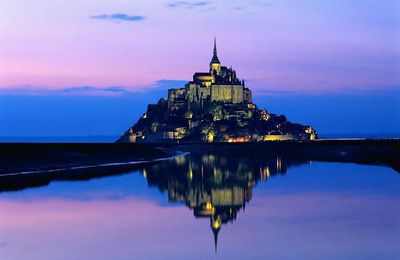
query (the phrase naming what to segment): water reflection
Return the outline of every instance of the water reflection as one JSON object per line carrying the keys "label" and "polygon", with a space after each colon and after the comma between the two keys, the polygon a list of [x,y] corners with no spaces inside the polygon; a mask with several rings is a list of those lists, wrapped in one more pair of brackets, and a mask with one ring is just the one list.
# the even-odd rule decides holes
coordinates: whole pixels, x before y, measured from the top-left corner
{"label": "water reflection", "polygon": [[62,179],[80,181],[50,181],[50,185],[13,192],[0,192],[0,259],[166,259],[208,259],[214,257],[218,242],[218,257],[224,259],[284,259],[288,258],[311,259],[370,259],[385,258],[398,259],[400,255],[398,244],[400,231],[399,218],[400,178],[391,168],[365,165],[288,160],[282,156],[254,157],[241,154],[234,155],[193,154],[156,164],[141,166],[133,171],[122,169],[103,170],[97,173],[63,174]]}
{"label": "water reflection", "polygon": [[266,180],[272,176],[285,174],[288,167],[299,164],[306,163],[306,161],[285,161],[279,156],[267,158],[254,158],[230,156],[218,156],[211,154],[199,155],[182,156],[166,162],[145,167],[142,172],[143,176],[147,179],[148,185],[157,187],[160,191],[168,194],[168,198],[170,202],[179,202],[183,203],[192,210],[195,218],[209,218],[210,222],[210,226],[214,236],[215,251],[217,250],[218,234],[220,232],[222,225],[234,222],[239,211],[245,209],[246,203],[252,199],[253,189],[259,181]]}

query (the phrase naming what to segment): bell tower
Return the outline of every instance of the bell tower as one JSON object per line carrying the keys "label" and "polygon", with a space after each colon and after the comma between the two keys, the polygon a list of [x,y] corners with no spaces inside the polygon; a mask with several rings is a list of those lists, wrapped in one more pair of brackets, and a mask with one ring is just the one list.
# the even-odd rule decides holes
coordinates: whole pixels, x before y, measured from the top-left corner
{"label": "bell tower", "polygon": [[213,74],[214,70],[218,76],[219,75],[221,70],[221,64],[218,58],[217,54],[216,37],[214,37],[214,44],[213,55],[212,59],[210,63],[210,73]]}

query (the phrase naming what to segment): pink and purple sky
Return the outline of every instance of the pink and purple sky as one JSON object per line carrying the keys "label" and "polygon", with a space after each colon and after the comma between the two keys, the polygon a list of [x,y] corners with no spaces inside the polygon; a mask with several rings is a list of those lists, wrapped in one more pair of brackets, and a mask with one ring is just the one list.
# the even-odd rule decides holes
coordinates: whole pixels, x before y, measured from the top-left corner
{"label": "pink and purple sky", "polygon": [[[385,96],[378,103],[384,107],[377,107],[374,101],[366,101],[361,105],[353,105],[358,114],[368,107],[376,107],[378,115],[392,110],[392,116],[399,116],[400,68],[400,3],[396,0],[307,0],[301,1],[291,0],[245,1],[231,0],[167,1],[159,0],[145,1],[109,0],[105,1],[83,0],[65,1],[43,0],[3,0],[0,4],[0,99],[2,103],[0,136],[12,136],[47,135],[53,131],[51,126],[40,124],[40,118],[46,118],[46,113],[37,111],[30,117],[18,110],[20,106],[39,102],[35,97],[46,98],[41,104],[66,97],[74,99],[85,96],[94,100],[108,98],[112,101],[80,120],[88,120],[115,103],[115,99],[134,93],[150,96],[152,101],[165,95],[164,85],[179,87],[197,71],[206,71],[211,57],[213,35],[217,36],[220,62],[236,69],[239,77],[245,78],[256,99],[266,98],[265,102],[258,101],[268,108],[284,109],[271,112],[292,114],[289,120],[304,120],[291,108],[285,109],[283,95],[299,95],[298,106],[304,106],[304,96],[344,96],[353,95],[365,97]],[[145,105],[137,107],[133,106],[131,116],[114,129],[103,128],[98,121],[91,122],[98,132],[94,134],[92,128],[77,133],[71,128],[78,122],[70,121],[71,130],[65,130],[61,135],[118,134],[135,122],[135,116],[144,112]],[[338,132],[325,122],[312,122],[310,117],[310,123],[326,132]],[[375,132],[400,132],[400,125],[392,123]],[[23,122],[35,122],[38,128],[29,130],[18,127]],[[350,125],[349,132],[362,132],[368,125]],[[330,113],[327,108],[315,107],[314,111],[321,111],[321,117]],[[283,99],[275,107],[273,99],[278,97]],[[60,113],[69,109],[59,106]],[[384,102],[386,97],[392,98],[388,103]],[[355,121],[351,117],[343,123]],[[69,118],[67,111],[62,117]],[[378,120],[375,125],[383,123]]]}

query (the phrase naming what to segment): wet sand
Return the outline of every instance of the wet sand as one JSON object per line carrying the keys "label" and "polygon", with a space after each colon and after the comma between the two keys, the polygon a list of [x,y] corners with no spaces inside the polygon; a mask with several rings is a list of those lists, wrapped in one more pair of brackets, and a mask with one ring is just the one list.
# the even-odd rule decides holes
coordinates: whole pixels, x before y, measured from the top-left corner
{"label": "wet sand", "polygon": [[31,187],[47,185],[54,180],[81,180],[126,173],[140,168],[144,164],[155,163],[160,160],[167,159],[184,152],[206,154],[238,155],[242,154],[268,158],[280,156],[286,159],[338,162],[347,162],[363,164],[388,166],[400,173],[400,140],[319,140],[306,142],[292,141],[267,142],[263,143],[226,143],[204,144],[123,144],[103,143],[99,144],[65,143],[28,143],[0,144],[0,191],[15,190]]}
{"label": "wet sand", "polygon": [[23,173],[49,171],[66,168],[74,168],[85,167],[102,164],[108,164],[123,163],[139,161],[148,161],[169,156],[171,155],[155,148],[140,144],[124,144],[102,143],[95,144],[91,143],[84,144],[79,143],[4,143],[0,145],[0,176],[15,173]]}

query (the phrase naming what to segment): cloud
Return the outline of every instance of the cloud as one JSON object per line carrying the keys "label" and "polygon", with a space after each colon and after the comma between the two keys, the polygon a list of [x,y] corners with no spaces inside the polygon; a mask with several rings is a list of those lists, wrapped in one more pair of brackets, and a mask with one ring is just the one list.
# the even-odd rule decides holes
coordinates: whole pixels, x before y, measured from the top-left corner
{"label": "cloud", "polygon": [[220,9],[224,9],[232,11],[244,11],[252,8],[256,8],[257,10],[261,7],[268,7],[273,4],[268,0],[255,0],[247,2],[240,0],[235,0],[213,1],[179,1],[169,2],[166,6],[170,8],[191,9],[198,9],[202,11],[210,11]]}
{"label": "cloud", "polygon": [[166,5],[171,8],[177,8],[182,7],[187,9],[191,9],[199,7],[203,7],[208,5],[211,3],[207,2],[200,2],[202,1],[197,2],[181,1],[174,1],[176,2],[172,2]]}
{"label": "cloud", "polygon": [[101,92],[120,93],[126,93],[129,91],[122,87],[107,87],[103,88],[88,86],[82,86],[84,87],[80,87],[66,88],[61,90],[61,92],[68,93],[74,93],[93,92]]}
{"label": "cloud", "polygon": [[92,96],[118,96],[126,94],[131,92],[122,87],[98,87],[88,86],[74,87],[58,89],[51,89],[33,86],[25,85],[16,87],[4,88],[0,89],[0,95],[10,95],[33,96],[68,95],[75,96],[73,95]]}
{"label": "cloud", "polygon": [[167,90],[171,88],[182,88],[188,82],[184,80],[176,80],[160,79],[148,85],[131,87],[113,86],[106,87],[84,86],[73,87],[54,89],[45,88],[36,86],[26,85],[4,88],[0,88],[0,95],[29,96],[115,96],[132,95],[140,93],[150,93],[156,95],[160,98],[167,96]]}
{"label": "cloud", "polygon": [[272,6],[272,3],[268,1],[262,0],[258,0],[246,2],[243,6],[243,1],[236,1],[230,0],[230,1],[225,3],[225,8],[226,8],[233,11],[242,11],[247,10],[252,8],[258,10],[261,8],[265,7],[269,7]]}
{"label": "cloud", "polygon": [[279,95],[277,96],[286,95],[291,95],[302,94],[301,92],[292,90],[270,90],[260,89],[256,89],[252,91],[254,96],[272,96]]}
{"label": "cloud", "polygon": [[115,14],[105,15],[107,14],[93,16],[89,17],[92,19],[111,20],[119,21],[136,22],[142,21],[146,18],[144,16],[134,15],[129,15],[121,13],[117,13]]}
{"label": "cloud", "polygon": [[383,85],[381,86],[369,86],[369,88],[357,87],[346,87],[316,91],[304,90],[278,90],[275,88],[267,89],[260,87],[254,87],[252,90],[254,96],[262,97],[269,96],[269,97],[273,96],[290,97],[290,98],[303,96],[304,97],[336,97],[340,96],[345,97],[355,97],[353,96],[364,97],[368,96],[379,97],[395,98],[400,100],[400,87],[396,85]]}
{"label": "cloud", "polygon": [[184,80],[171,80],[163,79],[161,80],[155,81],[153,84],[153,88],[165,89],[174,88],[179,88],[184,87],[184,85],[188,82]]}

